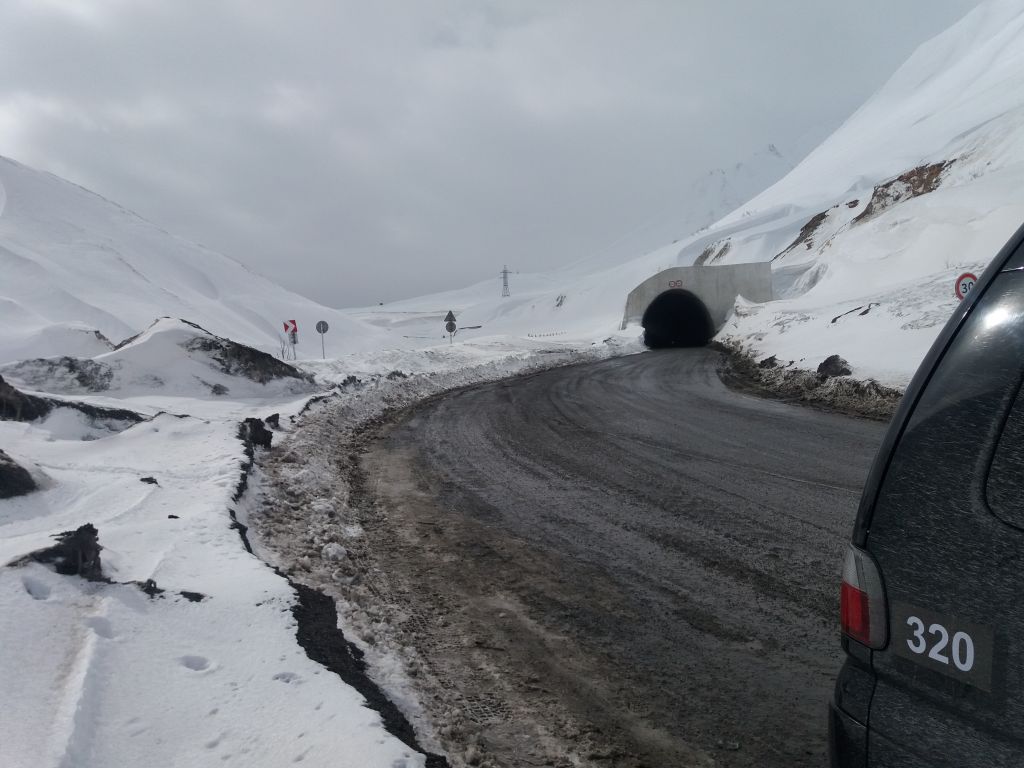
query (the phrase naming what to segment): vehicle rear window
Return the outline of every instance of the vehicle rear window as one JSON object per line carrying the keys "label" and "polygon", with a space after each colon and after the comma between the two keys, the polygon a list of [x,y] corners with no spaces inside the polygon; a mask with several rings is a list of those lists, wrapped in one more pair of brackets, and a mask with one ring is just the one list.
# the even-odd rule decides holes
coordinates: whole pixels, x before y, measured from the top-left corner
{"label": "vehicle rear window", "polygon": [[990,471],[987,486],[987,497],[990,508],[997,517],[1012,525],[1024,528],[1024,403],[1019,392],[1011,410],[999,440]]}
{"label": "vehicle rear window", "polygon": [[999,506],[999,517],[1024,527],[1024,506],[1015,498],[1012,516],[1007,505],[1014,479],[1022,477],[1018,471],[1011,477],[1004,472],[1007,461],[1019,467],[1024,453],[1009,453],[1011,442],[1019,452],[1024,428],[1021,424],[1014,436],[1007,433],[1006,460],[1000,459],[999,472],[1008,482],[996,478],[994,487],[986,489],[988,471],[1006,416],[1017,395],[1024,370],[1024,272],[1002,273],[996,278],[958,332],[924,390],[894,454],[875,516],[890,514],[926,519],[982,502],[988,491]]}

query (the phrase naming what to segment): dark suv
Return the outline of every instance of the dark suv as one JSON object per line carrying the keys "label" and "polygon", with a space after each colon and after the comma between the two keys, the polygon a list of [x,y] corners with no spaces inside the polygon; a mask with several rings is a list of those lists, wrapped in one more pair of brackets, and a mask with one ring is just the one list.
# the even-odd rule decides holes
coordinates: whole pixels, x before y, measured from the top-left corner
{"label": "dark suv", "polygon": [[985,767],[1024,766],[1024,391],[1024,226],[1002,250],[957,309],[918,370],[887,433],[868,478],[845,563],[841,591],[843,644],[847,657],[838,678],[829,717],[831,763],[836,768]]}

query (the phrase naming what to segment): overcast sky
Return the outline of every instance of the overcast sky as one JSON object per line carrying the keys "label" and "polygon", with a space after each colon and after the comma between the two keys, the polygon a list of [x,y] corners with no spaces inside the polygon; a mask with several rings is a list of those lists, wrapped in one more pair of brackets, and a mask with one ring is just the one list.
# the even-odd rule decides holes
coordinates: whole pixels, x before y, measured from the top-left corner
{"label": "overcast sky", "polygon": [[521,271],[541,270],[599,252],[650,248],[680,235],[695,177],[745,159],[772,141],[795,161],[820,141],[880,86],[918,44],[947,27],[977,4],[977,0],[581,0],[574,2],[499,0],[0,0],[0,153],[89,187],[174,232],[228,254],[288,287],[333,306],[365,305],[495,279],[504,262]]}

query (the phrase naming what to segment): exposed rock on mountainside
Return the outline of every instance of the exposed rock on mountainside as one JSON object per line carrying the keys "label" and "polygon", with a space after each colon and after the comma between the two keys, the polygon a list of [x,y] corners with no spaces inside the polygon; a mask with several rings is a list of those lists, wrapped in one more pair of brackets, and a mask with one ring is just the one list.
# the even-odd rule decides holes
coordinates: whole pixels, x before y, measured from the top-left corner
{"label": "exposed rock on mountainside", "polygon": [[814,236],[827,219],[830,211],[826,210],[819,213],[812,217],[801,229],[797,237],[788,247],[773,258],[773,260],[783,258],[792,251],[804,244],[806,250],[811,250],[814,246]]}
{"label": "exposed rock on mountainside", "polygon": [[110,365],[87,359],[79,359],[65,356],[60,358],[27,360],[8,368],[12,373],[32,372],[24,379],[31,384],[44,384],[47,390],[81,393],[96,393],[108,390],[113,380],[114,373]]}
{"label": "exposed rock on mountainside", "polygon": [[78,412],[98,426],[102,427],[110,431],[119,431],[131,425],[145,420],[143,416],[131,410],[100,407],[87,403],[68,401],[26,394],[11,385],[0,376],[0,420],[30,422],[41,420],[62,409]]}
{"label": "exposed rock on mountainside", "polygon": [[21,563],[32,561],[52,565],[57,573],[64,575],[77,575],[92,581],[107,581],[103,574],[100,553],[102,549],[98,541],[98,531],[90,522],[72,531],[66,531],[56,535],[57,542],[54,546],[34,552],[24,558]]}
{"label": "exposed rock on mountainside", "polygon": [[277,379],[292,378],[313,384],[313,377],[264,352],[227,339],[211,336],[198,336],[184,345],[185,349],[191,352],[197,351],[206,353],[218,363],[222,372],[230,376],[243,376],[263,385]]}
{"label": "exposed rock on mountainside", "polygon": [[712,264],[724,258],[729,252],[732,245],[730,239],[713,243],[707,246],[694,262],[694,266],[702,266],[708,264]]}
{"label": "exposed rock on mountainside", "polygon": [[10,498],[26,494],[36,489],[36,484],[28,471],[16,462],[2,450],[0,450],[0,499]]}
{"label": "exposed rock on mountainside", "polygon": [[873,191],[872,198],[863,212],[853,219],[854,224],[865,221],[897,204],[932,192],[939,188],[944,174],[957,161],[953,159],[934,163],[921,165],[905,172],[896,178],[876,186]]}
{"label": "exposed rock on mountainside", "polygon": [[312,391],[315,383],[313,377],[265,352],[213,334],[195,323],[162,317],[143,332],[123,342],[113,351],[85,360],[67,357],[28,360],[4,366],[3,372],[35,389],[66,394],[84,394],[107,392],[125,395],[160,392],[184,395],[249,397],[284,392],[299,394]]}
{"label": "exposed rock on mountainside", "polygon": [[44,398],[24,394],[9,384],[0,375],[0,420],[31,421],[45,417],[53,408],[52,402]]}

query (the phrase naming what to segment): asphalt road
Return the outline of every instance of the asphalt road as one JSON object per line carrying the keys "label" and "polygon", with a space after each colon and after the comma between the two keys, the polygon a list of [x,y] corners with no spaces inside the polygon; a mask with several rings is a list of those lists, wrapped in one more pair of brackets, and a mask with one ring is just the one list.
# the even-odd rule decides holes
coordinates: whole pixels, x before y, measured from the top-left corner
{"label": "asphalt road", "polygon": [[838,575],[861,487],[885,426],[730,391],[717,376],[718,354],[707,349],[651,352],[458,391],[415,409],[376,437],[363,457],[360,484],[375,589],[422,664],[422,695],[450,750],[469,738],[492,765],[745,766],[825,766],[825,707],[839,662]]}

